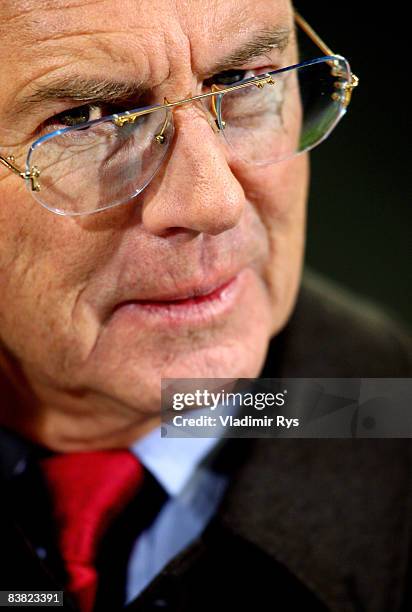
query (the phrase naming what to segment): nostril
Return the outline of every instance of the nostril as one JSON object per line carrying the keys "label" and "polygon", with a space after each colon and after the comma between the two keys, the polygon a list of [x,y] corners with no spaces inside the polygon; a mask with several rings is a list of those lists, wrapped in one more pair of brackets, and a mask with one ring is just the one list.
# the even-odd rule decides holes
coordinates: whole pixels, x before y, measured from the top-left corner
{"label": "nostril", "polygon": [[186,238],[184,239],[195,237],[201,232],[183,227],[177,227],[173,227],[165,228],[162,232],[158,232],[158,236],[162,238],[172,238],[180,236]]}

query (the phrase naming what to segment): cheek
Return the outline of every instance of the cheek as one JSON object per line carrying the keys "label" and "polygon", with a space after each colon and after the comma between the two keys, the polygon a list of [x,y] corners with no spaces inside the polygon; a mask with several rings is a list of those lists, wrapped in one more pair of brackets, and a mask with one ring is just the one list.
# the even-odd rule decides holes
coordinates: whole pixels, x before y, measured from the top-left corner
{"label": "cheek", "polygon": [[36,365],[48,363],[47,356],[53,351],[57,367],[61,367],[67,347],[76,351],[76,339],[73,326],[73,310],[79,295],[91,276],[110,248],[114,248],[114,241],[103,241],[103,237],[99,232],[93,233],[85,232],[76,221],[52,214],[33,201],[24,189],[3,183],[0,188],[0,223],[3,229],[0,244],[0,285],[2,292],[2,301],[0,311],[0,339],[23,363]]}
{"label": "cheek", "polygon": [[267,287],[272,305],[273,315],[272,333],[279,331],[286,321],[292,309],[299,285],[303,260],[304,248],[307,192],[308,190],[309,164],[307,155],[300,155],[290,160],[264,167],[240,164],[231,168],[244,188],[247,199],[261,223],[265,228],[269,249],[263,272],[264,280]]}
{"label": "cheek", "polygon": [[[288,226],[292,220],[298,216],[304,219],[304,214],[308,188],[309,168],[308,155],[304,154],[283,162],[266,166],[261,166],[232,161],[231,167],[233,172],[241,184],[245,192],[247,200],[252,203],[266,226]],[[297,231],[303,228],[296,228]]]}

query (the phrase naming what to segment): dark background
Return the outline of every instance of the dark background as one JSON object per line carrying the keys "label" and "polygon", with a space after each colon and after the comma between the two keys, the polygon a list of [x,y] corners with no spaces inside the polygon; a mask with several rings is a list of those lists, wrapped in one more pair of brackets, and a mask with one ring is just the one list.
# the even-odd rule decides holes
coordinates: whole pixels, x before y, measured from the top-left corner
{"label": "dark background", "polygon": [[312,167],[312,179],[308,212],[308,235],[306,262],[310,266],[342,285],[384,307],[389,314],[412,325],[411,290],[411,203],[410,134],[411,101],[410,74],[398,63],[401,55],[398,44],[400,37],[396,24],[399,17],[386,12],[381,18],[377,4],[372,8],[350,0],[341,5],[324,1],[315,3],[296,1],[295,6],[335,53],[343,55],[349,60],[353,71],[360,79],[360,85],[355,91],[347,114],[327,141],[311,153]]}

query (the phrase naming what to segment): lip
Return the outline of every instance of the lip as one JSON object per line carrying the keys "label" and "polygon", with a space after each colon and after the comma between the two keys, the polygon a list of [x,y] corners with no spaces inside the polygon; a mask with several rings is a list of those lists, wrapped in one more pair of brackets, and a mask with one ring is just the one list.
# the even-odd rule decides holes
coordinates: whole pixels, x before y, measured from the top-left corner
{"label": "lip", "polygon": [[247,270],[243,270],[228,278],[195,286],[176,292],[165,292],[158,296],[147,299],[128,300],[120,303],[116,306],[112,315],[112,320],[125,319],[131,321],[161,325],[198,324],[210,322],[215,318],[220,317],[229,312],[235,305],[240,292],[244,284],[244,278]]}
{"label": "lip", "polygon": [[218,295],[222,291],[235,279],[237,275],[235,275],[230,278],[222,282],[218,282],[213,284],[208,284],[179,292],[171,293],[164,293],[162,296],[154,298],[137,300],[130,300],[129,303],[138,303],[144,305],[156,305],[165,306],[169,304],[173,306],[183,305],[190,300],[195,302],[199,302],[206,299],[212,299]]}

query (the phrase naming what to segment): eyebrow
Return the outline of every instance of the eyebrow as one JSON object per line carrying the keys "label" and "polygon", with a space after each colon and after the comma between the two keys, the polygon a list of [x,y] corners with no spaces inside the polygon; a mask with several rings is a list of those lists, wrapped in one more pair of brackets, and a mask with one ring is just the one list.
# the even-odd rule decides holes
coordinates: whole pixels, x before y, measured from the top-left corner
{"label": "eyebrow", "polygon": [[231,68],[239,66],[253,59],[264,55],[276,49],[282,54],[286,49],[290,41],[291,33],[291,28],[278,27],[260,30],[254,38],[233,52],[227,57],[215,64],[212,70],[213,73],[223,72]]}
{"label": "eyebrow", "polygon": [[135,81],[129,81],[102,80],[67,76],[49,81],[46,85],[32,85],[32,92],[28,95],[20,99],[13,110],[13,114],[17,114],[24,113],[43,102],[54,100],[68,100],[90,102],[96,101],[116,102],[123,100],[130,100],[139,96],[147,89]]}
{"label": "eyebrow", "polygon": [[[14,116],[25,113],[44,102],[55,100],[65,100],[82,101],[90,103],[101,101],[109,102],[130,101],[136,99],[149,89],[149,87],[135,81],[118,81],[106,79],[102,80],[67,76],[48,81],[45,85],[32,84],[32,92],[17,101],[12,112]],[[253,59],[264,55],[276,49],[282,54],[289,44],[291,32],[290,28],[278,27],[259,31],[255,37],[225,58],[217,62],[210,70],[210,74],[215,74],[229,70],[244,64]]]}

